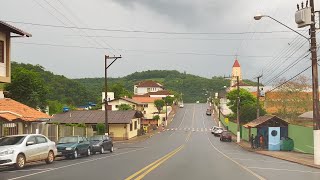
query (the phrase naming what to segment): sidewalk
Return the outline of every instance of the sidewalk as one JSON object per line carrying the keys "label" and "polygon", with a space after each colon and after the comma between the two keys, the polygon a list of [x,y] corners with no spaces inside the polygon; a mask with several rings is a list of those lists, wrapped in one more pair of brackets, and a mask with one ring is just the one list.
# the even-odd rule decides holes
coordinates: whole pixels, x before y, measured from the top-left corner
{"label": "sidewalk", "polygon": [[[253,149],[252,150],[251,145],[249,142],[242,140],[241,141],[238,145],[244,149],[248,151],[263,155],[272,157],[292,162],[303,165],[311,167],[320,169],[320,166],[318,165],[314,165],[314,156],[311,154],[306,154],[297,152],[279,151],[270,151],[258,149]],[[213,120],[215,120],[217,124],[218,122],[218,116],[216,112]],[[236,136],[234,136],[234,134],[232,138],[234,142],[236,138]]]}
{"label": "sidewalk", "polygon": [[295,152],[281,151],[270,151],[258,149],[252,149],[250,143],[243,140],[238,144],[238,145],[244,149],[245,149],[248,151],[253,152],[264,155],[280,159],[296,163],[303,165],[320,169],[320,166],[318,165],[314,165],[314,159],[313,161],[314,156],[311,154],[307,154]]}

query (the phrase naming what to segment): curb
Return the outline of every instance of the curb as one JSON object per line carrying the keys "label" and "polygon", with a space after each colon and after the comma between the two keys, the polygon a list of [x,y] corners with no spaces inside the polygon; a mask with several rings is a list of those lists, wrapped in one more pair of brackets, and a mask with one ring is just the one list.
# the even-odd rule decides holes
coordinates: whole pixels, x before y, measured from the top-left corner
{"label": "curb", "polygon": [[283,158],[284,157],[274,155],[261,153],[262,152],[252,150],[242,146],[241,144],[236,143],[238,146],[247,151],[257,153],[255,154],[260,154],[262,155],[271,157],[283,160],[290,162],[291,162],[302,165],[318,169],[320,169],[320,166],[315,165],[307,163],[296,161],[291,159]]}

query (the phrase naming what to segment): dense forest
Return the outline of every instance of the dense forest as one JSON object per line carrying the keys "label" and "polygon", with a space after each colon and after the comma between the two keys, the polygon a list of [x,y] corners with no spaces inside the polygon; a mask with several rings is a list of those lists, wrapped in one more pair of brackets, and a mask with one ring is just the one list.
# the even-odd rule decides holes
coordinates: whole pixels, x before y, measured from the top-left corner
{"label": "dense forest", "polygon": [[[64,105],[73,106],[87,105],[89,102],[100,103],[101,101],[101,93],[104,89],[104,78],[93,78],[71,79],[61,75],[56,75],[39,65],[28,64],[12,62],[12,83],[4,86],[5,90],[9,92],[7,96],[33,107],[41,107],[49,104],[50,109],[54,109],[54,113],[61,111]],[[125,96],[131,96],[133,92],[133,87],[135,83],[145,80],[154,80],[163,84],[166,89],[182,95],[184,102],[189,103],[198,101],[203,102],[211,95],[229,85],[229,80],[222,77],[217,77],[207,78],[180,72],[173,70],[153,70],[151,71],[136,72],[124,77],[116,78],[108,78],[108,90],[116,92],[116,97]],[[246,83],[254,84],[255,83],[245,79]],[[0,84],[0,88],[3,88],[3,85]]]}
{"label": "dense forest", "polygon": [[[115,83],[119,83],[123,85],[128,91],[133,92],[133,85],[138,82],[145,80],[154,80],[163,84],[167,90],[171,90],[178,93],[182,93],[184,102],[188,103],[193,102],[199,101],[204,102],[208,96],[212,93],[212,95],[220,90],[225,86],[229,86],[229,80],[219,77],[206,78],[185,73],[181,73],[177,71],[171,70],[154,70],[150,71],[136,72],[127,76],[119,78],[109,78],[108,81],[110,83],[109,86]],[[104,78],[85,78],[81,79],[74,79],[78,82],[87,87],[87,90],[91,93],[96,95],[96,96],[100,95],[100,92],[103,88]],[[208,91],[207,95],[205,95],[207,90]]]}

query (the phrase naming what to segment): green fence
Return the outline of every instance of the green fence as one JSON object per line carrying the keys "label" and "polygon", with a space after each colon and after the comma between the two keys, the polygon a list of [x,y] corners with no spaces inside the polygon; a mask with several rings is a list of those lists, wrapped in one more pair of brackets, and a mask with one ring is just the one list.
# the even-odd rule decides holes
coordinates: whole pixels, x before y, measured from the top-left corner
{"label": "green fence", "polygon": [[[289,124],[288,129],[288,135],[294,142],[294,150],[300,152],[311,154],[313,154],[314,149],[313,140],[313,128],[309,127],[305,127],[296,125],[293,125]],[[237,124],[233,122],[229,121],[228,125],[225,121],[225,118],[222,114],[220,118],[222,124],[226,127],[228,126],[229,131],[230,131],[234,134],[236,134],[237,130]],[[249,129],[246,128],[242,126],[241,129],[241,138],[244,140],[249,141]],[[251,134],[257,135],[257,129],[255,128],[251,128]]]}
{"label": "green fence", "polygon": [[289,123],[288,131],[288,135],[294,142],[294,150],[300,152],[313,154],[313,129],[310,127],[306,127],[294,125],[290,125]]}

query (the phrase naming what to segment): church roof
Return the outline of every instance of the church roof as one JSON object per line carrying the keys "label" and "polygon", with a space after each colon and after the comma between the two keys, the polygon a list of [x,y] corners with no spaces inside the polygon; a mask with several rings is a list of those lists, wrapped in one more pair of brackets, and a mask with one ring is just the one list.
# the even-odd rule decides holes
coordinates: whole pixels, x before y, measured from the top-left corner
{"label": "church roof", "polygon": [[233,67],[240,67],[240,65],[237,59],[236,59],[233,65]]}

